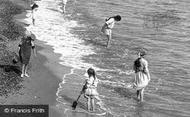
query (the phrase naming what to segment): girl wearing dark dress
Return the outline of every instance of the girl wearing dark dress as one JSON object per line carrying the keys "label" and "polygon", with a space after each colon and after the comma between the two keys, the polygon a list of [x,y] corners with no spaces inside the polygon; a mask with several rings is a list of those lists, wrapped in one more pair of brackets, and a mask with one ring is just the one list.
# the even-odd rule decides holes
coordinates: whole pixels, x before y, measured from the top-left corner
{"label": "girl wearing dark dress", "polygon": [[21,77],[25,77],[23,76],[29,77],[28,73],[27,75],[27,70],[31,54],[31,50],[33,50],[34,55],[36,56],[35,48],[33,40],[34,42],[34,39],[32,37],[31,32],[27,31],[24,33],[26,33],[24,37],[22,38],[20,43],[19,46],[19,54],[22,65],[22,72]]}

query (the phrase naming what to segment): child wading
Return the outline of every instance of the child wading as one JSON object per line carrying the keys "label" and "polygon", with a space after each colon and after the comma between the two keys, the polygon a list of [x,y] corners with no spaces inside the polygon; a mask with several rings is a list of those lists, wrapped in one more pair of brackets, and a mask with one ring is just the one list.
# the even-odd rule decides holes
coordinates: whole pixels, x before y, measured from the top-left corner
{"label": "child wading", "polygon": [[138,55],[139,56],[138,59],[135,60],[134,63],[135,79],[134,84],[134,88],[138,89],[137,90],[137,96],[138,100],[143,101],[144,90],[145,88],[148,84],[150,80],[150,76],[148,68],[148,63],[144,58],[145,52],[139,52]]}
{"label": "child wading", "polygon": [[66,8],[67,0],[62,0],[62,12],[65,13],[66,12]]}
{"label": "child wading", "polygon": [[31,50],[33,50],[35,56],[36,56],[35,47],[33,42],[34,40],[32,37],[32,36],[31,32],[27,31],[25,31],[25,35],[21,40],[21,41],[19,45],[19,54],[22,65],[22,72],[21,77],[25,77],[23,76],[29,77],[28,73],[27,75],[27,70],[31,54]]}
{"label": "child wading", "polygon": [[36,12],[38,7],[40,7],[35,3],[31,5],[32,15],[32,21],[33,25],[35,25],[36,13],[34,12]]}
{"label": "child wading", "polygon": [[97,97],[98,95],[97,89],[98,79],[96,77],[95,70],[91,68],[90,67],[87,71],[89,78],[85,80],[85,81],[84,85],[85,84],[83,88],[84,96],[87,100],[87,105],[88,111],[94,111],[95,108],[94,101],[95,98],[99,98]]}
{"label": "child wading", "polygon": [[107,37],[108,41],[107,42],[107,46],[106,44],[107,48],[109,45],[109,41],[110,41],[112,37],[111,38],[112,32],[112,28],[113,28],[116,21],[120,21],[121,20],[121,16],[120,15],[116,15],[116,16],[111,17],[107,19],[106,20],[105,24],[103,25],[101,30]]}

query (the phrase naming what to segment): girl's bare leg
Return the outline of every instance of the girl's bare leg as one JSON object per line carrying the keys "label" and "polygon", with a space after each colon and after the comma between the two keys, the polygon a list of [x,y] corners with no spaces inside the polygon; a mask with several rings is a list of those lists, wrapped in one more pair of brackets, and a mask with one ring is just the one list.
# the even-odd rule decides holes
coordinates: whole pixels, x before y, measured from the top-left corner
{"label": "girl's bare leg", "polygon": [[140,100],[140,90],[137,90],[137,99]]}
{"label": "girl's bare leg", "polygon": [[144,92],[144,88],[140,90],[140,101],[143,102]]}
{"label": "girl's bare leg", "polygon": [[63,13],[65,13],[65,10],[66,4],[63,4]]}
{"label": "girl's bare leg", "polygon": [[94,98],[91,97],[91,104],[92,110],[93,112],[95,108],[94,105]]}
{"label": "girl's bare leg", "polygon": [[22,67],[22,72],[21,77],[24,77],[25,69],[25,64],[23,64]]}
{"label": "girl's bare leg", "polygon": [[87,108],[89,112],[90,110],[91,103],[90,105],[91,102],[89,101],[91,101],[89,95],[87,98]]}
{"label": "girl's bare leg", "polygon": [[109,47],[109,45],[111,38],[111,34],[109,35],[107,35],[107,39],[108,39],[107,43],[107,47]]}
{"label": "girl's bare leg", "polygon": [[24,74],[26,77],[30,77],[29,76],[27,73],[28,65],[26,63],[25,68]]}

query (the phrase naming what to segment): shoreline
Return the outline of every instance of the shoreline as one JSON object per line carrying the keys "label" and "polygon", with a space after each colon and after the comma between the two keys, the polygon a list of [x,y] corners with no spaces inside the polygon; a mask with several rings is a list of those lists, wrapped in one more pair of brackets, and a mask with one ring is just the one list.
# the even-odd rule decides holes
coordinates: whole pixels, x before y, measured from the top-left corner
{"label": "shoreline", "polygon": [[[52,47],[47,45],[43,42],[39,40],[35,40],[36,47],[37,53],[37,57],[34,57],[32,54],[29,65],[29,70],[28,70],[30,77],[28,78],[24,77],[22,82],[21,83],[23,86],[23,88],[19,90],[16,94],[10,94],[6,97],[1,97],[0,102],[1,100],[1,104],[10,105],[34,104],[48,104],[49,106],[49,116],[52,117],[59,117],[61,116],[56,110],[52,108],[57,103],[56,98],[57,100],[57,96],[56,94],[59,87],[59,83],[61,83],[63,79],[62,80],[63,75],[70,71],[70,68],[59,64],[59,59],[60,55],[53,52],[53,48]],[[15,23],[25,28],[26,28],[27,25],[23,22],[26,17],[26,11],[25,11],[20,14],[15,15],[14,18]],[[17,39],[18,40],[10,41],[9,41],[7,45],[11,47],[13,51],[17,51],[15,49],[17,48],[17,44],[19,40]]]}
{"label": "shoreline", "polygon": [[[17,94],[11,95],[6,98],[2,99],[3,100],[4,100],[3,104],[13,104],[17,105],[24,104],[47,104],[49,105],[50,117],[55,117],[66,116],[70,115],[78,117],[83,117],[83,115],[89,115],[86,113],[80,114],[80,112],[73,112],[70,107],[73,102],[77,97],[79,92],[80,92],[82,84],[84,78],[85,68],[83,68],[83,70],[76,68],[68,67],[59,63],[63,63],[64,59],[62,58],[60,61],[61,54],[58,54],[54,52],[53,46],[46,44],[47,42],[43,41],[39,40],[35,40],[35,42],[37,50],[37,57],[31,56],[31,58],[29,66],[29,72],[30,78],[23,78],[22,85],[23,83],[23,89],[19,90]],[[24,12],[15,16],[15,22],[25,28],[30,28],[32,27],[27,27],[30,25],[29,18],[27,18],[27,11],[24,11]],[[86,105],[83,104],[87,101],[83,98],[80,102],[79,107],[83,109],[86,109]],[[10,47],[11,45],[16,46],[15,47],[14,51],[16,49],[18,44],[17,45],[18,40],[10,42]],[[64,80],[68,80],[69,79],[73,79],[68,81],[66,82],[68,83],[64,83]],[[73,43],[79,45],[77,46],[82,46],[78,43]],[[65,103],[69,104],[65,107],[64,103]],[[61,90],[66,89],[65,92]],[[77,82],[74,85],[73,82]],[[83,49],[82,47],[78,49]],[[75,45],[71,45],[73,46],[75,47]],[[67,47],[65,50],[67,51]],[[67,61],[70,60],[69,58]],[[35,30],[34,33],[35,35]]]}
{"label": "shoreline", "polygon": [[[16,94],[14,94],[4,98],[1,98],[1,102],[3,100],[2,104],[9,105],[14,105],[25,104],[23,105],[30,104],[37,104],[35,105],[42,104],[48,104],[49,106],[49,111],[50,117],[60,117],[59,113],[55,112],[57,111],[51,108],[55,105],[57,101],[56,102],[57,95],[56,97],[57,90],[59,86],[59,83],[63,80],[60,78],[62,71],[65,72],[69,71],[69,69],[60,65],[59,64],[57,60],[58,56],[57,54],[53,53],[53,49],[50,46],[44,45],[44,43],[37,40],[36,39],[37,57],[31,56],[31,60],[29,66],[29,73],[30,77],[28,78],[24,77],[24,79],[22,83],[24,87]],[[51,68],[57,70],[57,73],[59,72],[59,74],[55,74],[56,73],[49,70],[48,66],[51,66]]]}

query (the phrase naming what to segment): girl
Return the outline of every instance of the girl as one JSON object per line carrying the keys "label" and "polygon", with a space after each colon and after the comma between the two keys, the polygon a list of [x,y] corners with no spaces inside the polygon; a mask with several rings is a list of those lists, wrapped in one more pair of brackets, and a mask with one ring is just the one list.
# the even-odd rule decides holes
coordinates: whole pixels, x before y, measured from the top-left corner
{"label": "girl", "polygon": [[22,72],[21,77],[25,77],[23,76],[29,77],[29,75],[27,73],[28,64],[30,59],[31,53],[31,49],[32,49],[35,56],[36,56],[35,47],[33,42],[34,40],[32,37],[31,32],[30,32],[26,30],[25,32],[25,36],[21,39],[21,41],[19,45],[19,54],[22,65]]}
{"label": "girl", "polygon": [[145,88],[148,84],[150,80],[150,76],[148,68],[148,63],[144,58],[145,52],[139,52],[138,55],[138,59],[135,60],[134,63],[135,79],[133,86],[137,89],[137,95],[138,101],[139,99],[142,103],[143,99],[144,91]]}
{"label": "girl", "polygon": [[87,107],[88,111],[94,111],[95,106],[94,105],[94,97],[95,99],[98,95],[97,89],[98,79],[96,77],[95,70],[91,68],[90,67],[87,71],[88,75],[89,78],[85,80],[85,84],[83,88],[84,94],[84,96],[87,100]]}
{"label": "girl", "polygon": [[34,5],[33,3],[31,7],[32,13],[32,22],[34,26],[35,24],[35,18],[36,20],[35,10],[36,12],[38,7],[39,7],[35,2]]}
{"label": "girl", "polygon": [[113,28],[116,21],[120,21],[121,20],[121,16],[120,15],[116,15],[116,16],[111,17],[107,19],[106,20],[106,21],[101,30],[107,37],[108,41],[107,42],[107,48],[109,46],[109,42],[111,38],[112,28]]}

